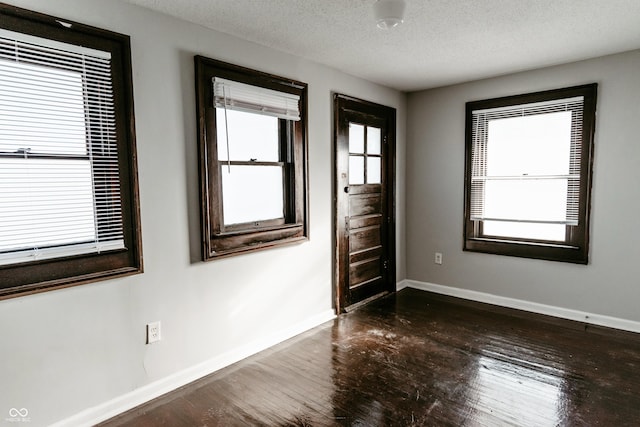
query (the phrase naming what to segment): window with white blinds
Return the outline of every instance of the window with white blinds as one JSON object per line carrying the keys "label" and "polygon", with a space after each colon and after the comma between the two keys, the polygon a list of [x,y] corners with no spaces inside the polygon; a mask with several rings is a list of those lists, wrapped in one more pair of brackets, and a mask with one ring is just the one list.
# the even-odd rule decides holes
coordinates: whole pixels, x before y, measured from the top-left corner
{"label": "window with white blinds", "polygon": [[201,191],[202,254],[205,261],[307,240],[308,231],[307,218],[308,213],[307,150],[307,116],[306,109],[307,84],[302,82],[196,55],[195,64]]}
{"label": "window with white blinds", "polygon": [[287,147],[291,144],[290,135],[281,130],[283,120],[294,122],[300,121],[300,95],[248,84],[215,76],[212,80],[214,105],[216,112],[218,159],[221,167],[222,189],[222,218],[225,226],[245,223],[262,224],[266,221],[275,220],[283,221],[285,216],[285,195],[291,192],[286,179],[286,153],[290,151]]}
{"label": "window with white blinds", "polygon": [[582,128],[583,96],[553,101],[472,111],[473,135],[471,181],[471,220],[578,225],[578,220]]}
{"label": "window with white blinds", "polygon": [[100,253],[124,248],[122,212],[110,53],[3,30],[0,34],[0,266],[91,253]]}
{"label": "window with white blinds", "polygon": [[471,102],[466,103],[465,227],[464,250],[586,264],[588,260],[590,201],[594,142],[597,83],[579,86]]}
{"label": "window with white blinds", "polygon": [[283,119],[297,121],[301,120],[300,113],[300,97],[299,95],[247,84],[231,80],[218,77],[213,77],[213,81],[214,101],[215,107],[277,117]]}

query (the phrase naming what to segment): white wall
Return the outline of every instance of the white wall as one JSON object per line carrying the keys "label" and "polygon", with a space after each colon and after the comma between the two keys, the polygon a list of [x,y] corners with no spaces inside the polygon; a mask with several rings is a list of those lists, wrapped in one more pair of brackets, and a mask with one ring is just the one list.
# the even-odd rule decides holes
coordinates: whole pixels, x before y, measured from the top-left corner
{"label": "white wall", "polygon": [[[640,322],[640,278],[638,266],[640,262],[640,222],[637,217],[640,210],[640,144],[638,134],[638,122],[640,118],[640,50],[591,60],[410,94],[408,100],[407,157],[407,277],[414,280],[546,305]],[[599,82],[595,142],[595,158],[592,197],[590,265],[581,265],[510,257],[462,251],[463,240],[464,160],[465,102],[583,84]],[[444,252],[444,264],[439,266],[432,263],[435,251]]]}
{"label": "white wall", "polygon": [[[7,422],[9,408],[28,408],[31,426],[47,425],[109,401],[117,408],[124,395],[150,388],[187,370],[193,374],[309,326],[332,314],[332,90],[395,107],[398,113],[398,140],[397,155],[398,279],[405,279],[404,228],[404,184],[406,95],[311,62],[117,1],[83,0],[9,0],[13,5],[131,35],[145,274],[2,301],[0,301],[0,426]],[[197,54],[300,80],[309,84],[309,116],[310,242],[204,263],[200,262],[197,157],[193,56]],[[145,323],[161,320],[163,341],[145,346]]]}

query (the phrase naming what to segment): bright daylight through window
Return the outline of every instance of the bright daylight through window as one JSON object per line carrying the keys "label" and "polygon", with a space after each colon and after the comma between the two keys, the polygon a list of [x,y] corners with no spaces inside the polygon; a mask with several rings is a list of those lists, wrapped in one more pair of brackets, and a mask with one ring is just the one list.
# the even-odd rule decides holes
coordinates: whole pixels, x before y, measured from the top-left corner
{"label": "bright daylight through window", "polygon": [[[106,181],[117,181],[117,152],[114,129],[113,108],[108,99],[112,97],[109,76],[109,55],[100,56],[58,51],[19,42],[15,39],[2,38],[0,92],[2,101],[0,108],[0,197],[3,203],[0,209],[0,265],[51,258],[73,254],[124,248],[119,202],[119,184],[110,188],[92,180],[92,172]],[[41,55],[60,62],[61,69],[21,59],[33,55]],[[87,103],[92,102],[93,114],[85,123],[85,82],[87,93]],[[89,126],[99,127],[102,131],[96,134],[96,140],[86,141],[86,134],[93,135]],[[91,68],[93,79],[87,77]],[[102,211],[101,206],[111,206]]]}
{"label": "bright daylight through window", "polygon": [[[224,125],[217,128],[218,149],[218,158],[222,165],[222,185],[224,225],[238,224],[284,218],[284,199],[283,190],[284,166],[280,162],[278,118],[239,111],[230,110],[220,107],[215,109],[217,114],[216,122]],[[234,165],[229,164],[233,159]]]}
{"label": "bright daylight through window", "polygon": [[467,151],[465,227],[465,249],[510,255],[582,263],[588,261],[588,228],[590,187],[596,91],[596,84],[498,99],[467,103]]}
{"label": "bright daylight through window", "polygon": [[[130,159],[118,157],[131,155],[133,135],[128,134],[129,125],[123,113],[128,92],[126,88],[114,87],[114,75],[122,83],[128,81],[124,63],[120,56],[128,53],[128,38],[77,24],[60,25],[58,19],[15,9],[0,30],[0,276],[2,283],[0,296],[83,282],[97,277],[129,274],[141,270],[137,237],[137,208],[131,205],[137,197],[130,175]],[[84,35],[87,39],[83,46],[65,41],[70,35]],[[53,33],[55,41],[40,35]]]}

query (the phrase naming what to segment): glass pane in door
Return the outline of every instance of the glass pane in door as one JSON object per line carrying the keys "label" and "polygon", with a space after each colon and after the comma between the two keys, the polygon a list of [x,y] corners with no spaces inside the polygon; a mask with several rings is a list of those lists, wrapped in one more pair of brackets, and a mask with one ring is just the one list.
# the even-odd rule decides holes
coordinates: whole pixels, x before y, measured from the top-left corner
{"label": "glass pane in door", "polygon": [[367,157],[367,184],[381,184],[381,157]]}
{"label": "glass pane in door", "polygon": [[349,185],[359,185],[365,183],[364,176],[364,156],[349,156]]}
{"label": "glass pane in door", "polygon": [[367,129],[367,154],[377,155],[381,155],[381,129],[379,128],[369,126]]}
{"label": "glass pane in door", "polygon": [[355,153],[360,154],[364,153],[365,144],[364,143],[364,127],[365,126],[353,123],[349,123],[349,153]]}

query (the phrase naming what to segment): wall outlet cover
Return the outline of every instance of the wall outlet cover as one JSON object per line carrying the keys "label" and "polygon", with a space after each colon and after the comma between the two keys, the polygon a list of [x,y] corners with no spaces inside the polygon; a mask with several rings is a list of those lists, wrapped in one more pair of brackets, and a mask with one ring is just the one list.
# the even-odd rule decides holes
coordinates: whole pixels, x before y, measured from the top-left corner
{"label": "wall outlet cover", "polygon": [[147,344],[150,344],[161,340],[161,325],[160,321],[155,321],[157,322],[152,322],[147,324]]}

